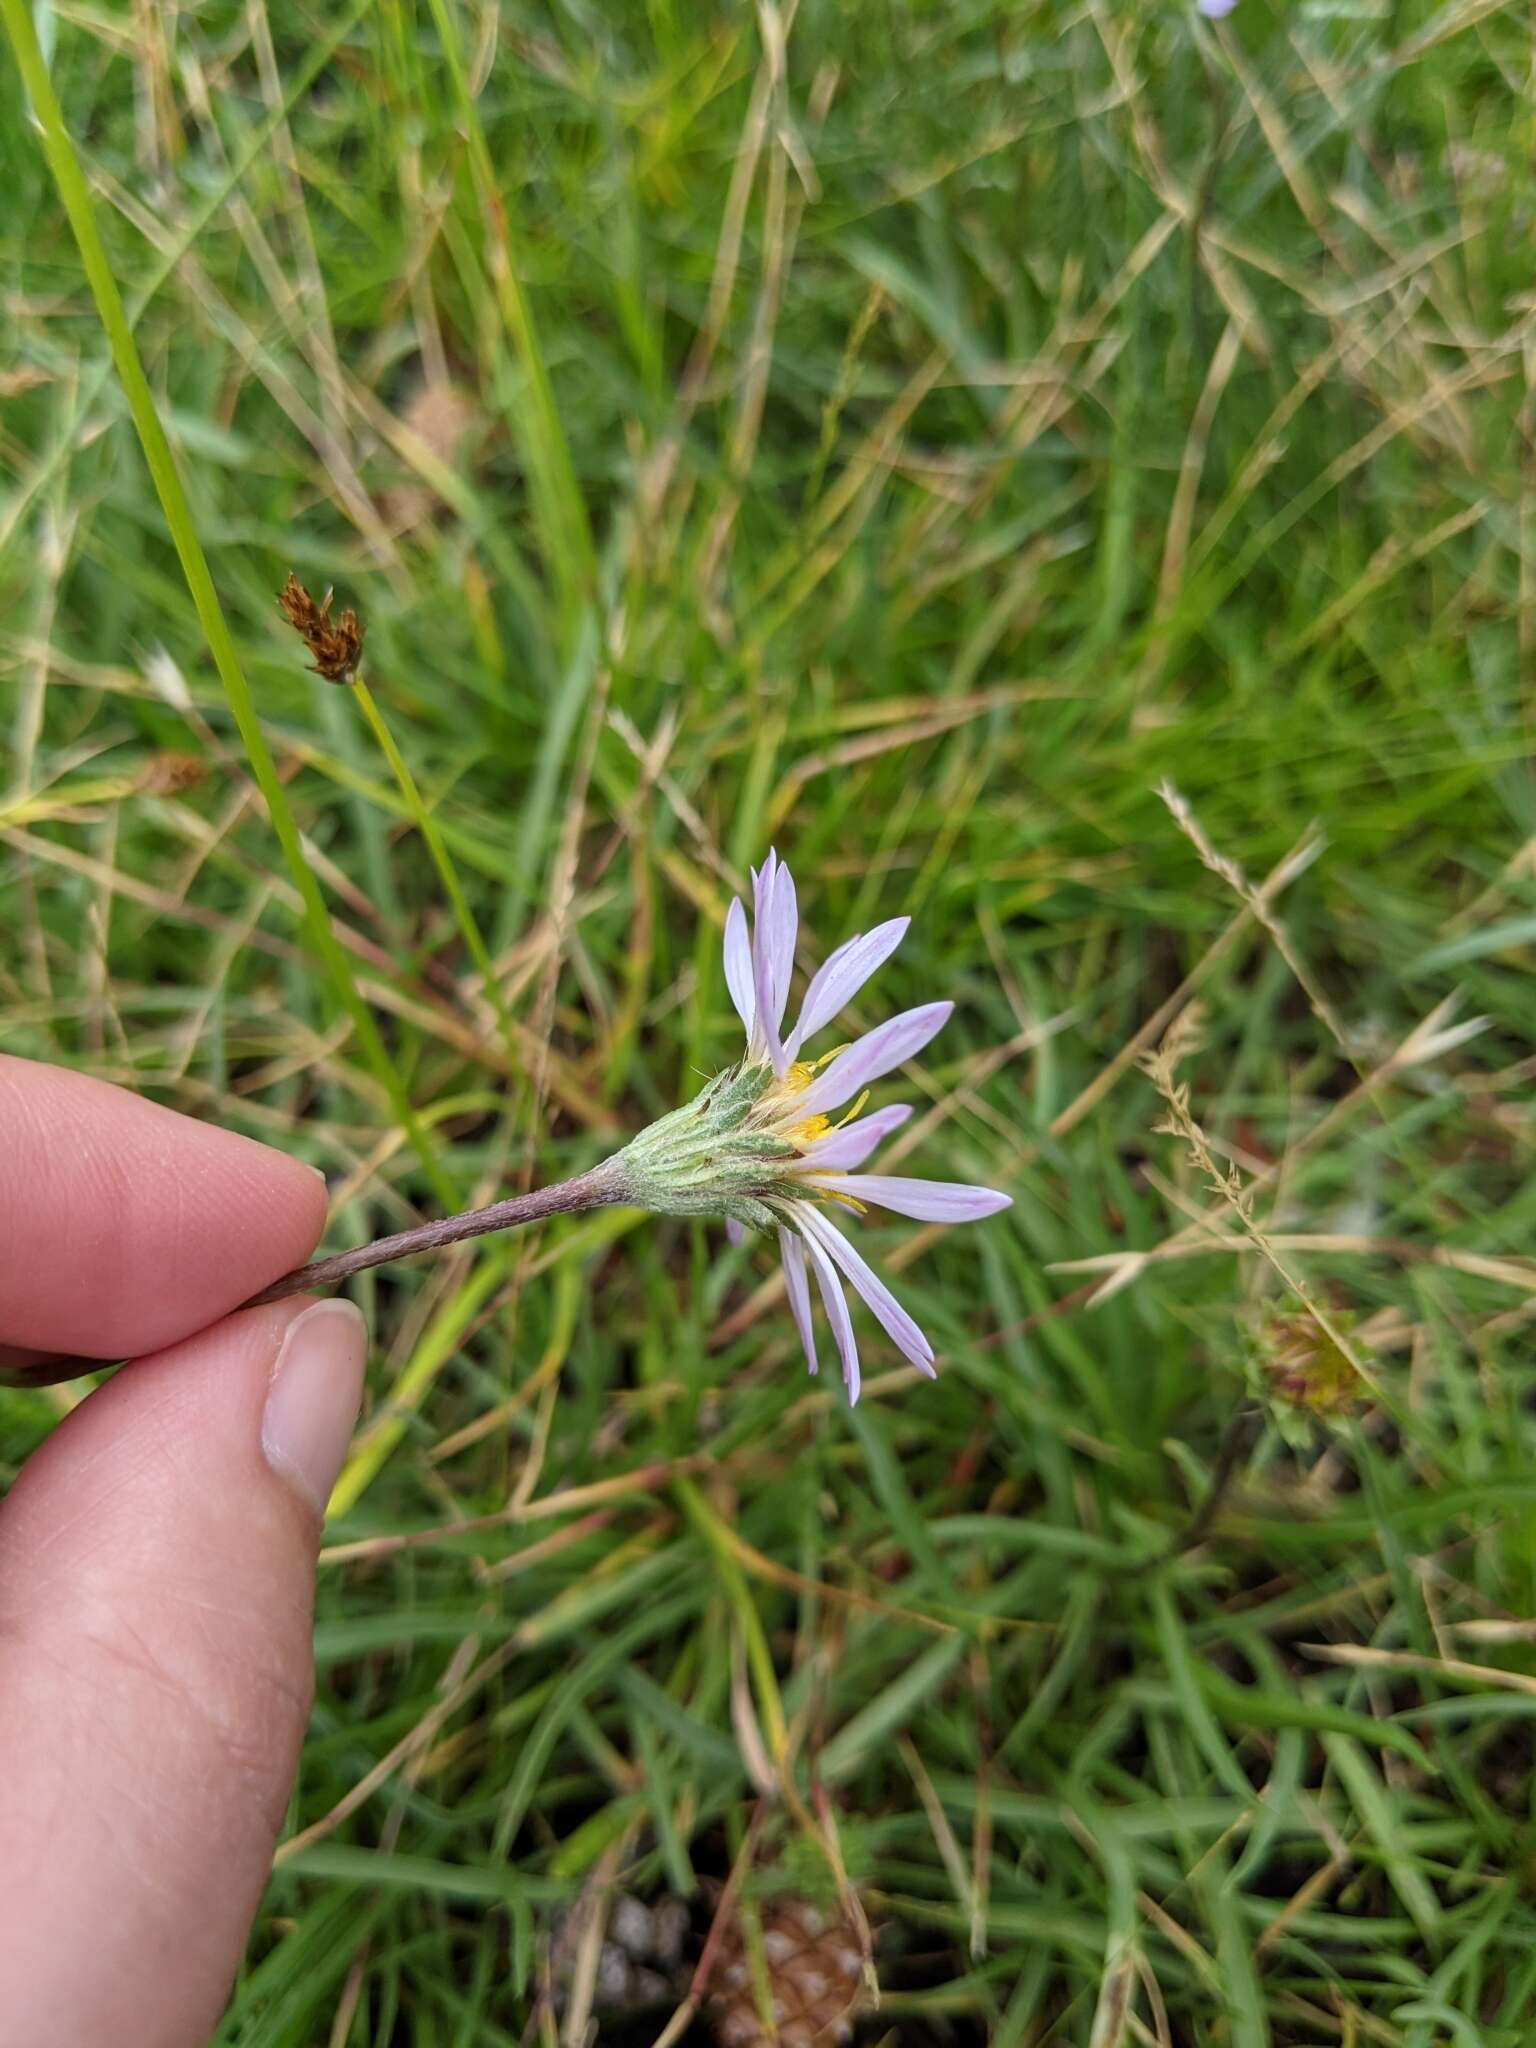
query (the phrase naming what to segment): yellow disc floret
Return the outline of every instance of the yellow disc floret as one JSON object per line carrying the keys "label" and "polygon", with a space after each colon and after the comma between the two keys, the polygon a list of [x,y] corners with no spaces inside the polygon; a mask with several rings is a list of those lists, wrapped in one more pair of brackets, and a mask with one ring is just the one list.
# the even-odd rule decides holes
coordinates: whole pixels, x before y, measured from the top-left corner
{"label": "yellow disc floret", "polygon": [[822,1113],[799,1118],[796,1114],[796,1100],[810,1085],[818,1063],[793,1062],[761,1100],[757,1112],[776,1135],[802,1152],[830,1128],[830,1119]]}

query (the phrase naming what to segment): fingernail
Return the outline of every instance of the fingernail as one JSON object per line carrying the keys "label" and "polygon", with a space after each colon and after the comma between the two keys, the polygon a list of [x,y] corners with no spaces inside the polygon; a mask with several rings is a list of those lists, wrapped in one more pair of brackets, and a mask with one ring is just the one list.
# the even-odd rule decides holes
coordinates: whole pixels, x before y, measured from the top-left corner
{"label": "fingernail", "polygon": [[269,1465],[322,1513],[345,1457],[360,1405],[367,1346],[365,1322],[357,1307],[345,1300],[329,1300],[310,1307],[288,1327],[272,1375],[263,1416],[262,1448]]}

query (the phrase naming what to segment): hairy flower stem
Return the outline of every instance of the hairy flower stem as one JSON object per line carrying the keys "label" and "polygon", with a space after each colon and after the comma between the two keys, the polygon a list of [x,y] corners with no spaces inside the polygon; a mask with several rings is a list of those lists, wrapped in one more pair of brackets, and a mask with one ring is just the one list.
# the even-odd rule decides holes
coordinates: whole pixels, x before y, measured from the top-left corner
{"label": "hairy flower stem", "polygon": [[[569,1180],[487,1206],[425,1224],[319,1260],[287,1274],[241,1304],[242,1309],[272,1303],[306,1291],[336,1287],[356,1273],[392,1261],[550,1217],[635,1201],[635,1188],[622,1153]],[[0,1385],[36,1388],[102,1370],[110,1361],[104,1357],[18,1354],[13,1360],[0,1346]]]}
{"label": "hairy flower stem", "polygon": [[358,1272],[393,1261],[557,1215],[576,1213],[625,1201],[630,1195],[626,1174],[615,1157],[574,1178],[484,1207],[431,1222],[313,1262],[282,1277],[240,1305],[245,1309],[278,1301],[300,1292],[337,1286]]}

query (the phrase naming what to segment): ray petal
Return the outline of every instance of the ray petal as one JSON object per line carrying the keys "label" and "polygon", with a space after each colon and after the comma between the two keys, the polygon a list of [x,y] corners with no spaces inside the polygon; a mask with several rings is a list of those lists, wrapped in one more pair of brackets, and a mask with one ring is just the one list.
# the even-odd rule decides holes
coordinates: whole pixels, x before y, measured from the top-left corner
{"label": "ray petal", "polygon": [[756,1009],[751,944],[748,932],[746,914],[739,899],[733,899],[726,917],[724,940],[724,972],[731,999],[751,1042]]}
{"label": "ray petal", "polygon": [[801,1168],[845,1172],[858,1168],[885,1138],[913,1114],[912,1106],[898,1104],[883,1108],[814,1140],[806,1149],[801,1160]]}
{"label": "ray petal", "polygon": [[833,1192],[844,1194],[917,1220],[953,1223],[977,1220],[1011,1206],[1012,1196],[982,1186],[913,1178],[833,1172],[816,1178]]}
{"label": "ray petal", "polygon": [[918,1325],[901,1306],[889,1289],[851,1244],[816,1210],[804,1202],[796,1204],[796,1216],[809,1243],[820,1246],[860,1295],[904,1357],[930,1377],[934,1376],[932,1347]]}
{"label": "ray petal", "polygon": [[845,1049],[814,1079],[799,1100],[798,1107],[803,1116],[825,1113],[850,1100],[858,1091],[915,1056],[938,1033],[953,1012],[954,1003],[946,1001],[922,1006],[902,1013],[879,1026]]}
{"label": "ray petal", "polygon": [[781,1225],[778,1234],[788,1299],[805,1354],[809,1372],[814,1376],[819,1370],[814,1338],[809,1291],[806,1276],[804,1244],[800,1237]]}
{"label": "ray petal", "polygon": [[812,978],[803,1003],[800,1018],[787,1044],[788,1057],[795,1059],[802,1044],[830,1023],[851,1000],[899,945],[911,922],[904,916],[889,921],[838,946]]}
{"label": "ray petal", "polygon": [[820,1289],[841,1362],[850,1405],[856,1404],[860,1393],[861,1376],[856,1342],[842,1284],[827,1254],[815,1240],[808,1237],[805,1241],[806,1250],[815,1269]]}

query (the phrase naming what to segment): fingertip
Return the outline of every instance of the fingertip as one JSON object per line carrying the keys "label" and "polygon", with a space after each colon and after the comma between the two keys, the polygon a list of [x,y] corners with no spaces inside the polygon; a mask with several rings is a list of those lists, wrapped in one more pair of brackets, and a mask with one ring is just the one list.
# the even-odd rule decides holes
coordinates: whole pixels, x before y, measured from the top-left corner
{"label": "fingertip", "polygon": [[262,1444],[265,1412],[289,1380],[305,1330],[321,1333],[305,1364],[313,1384],[296,1436],[299,1455],[341,1456],[362,1325],[351,1305],[297,1298],[239,1313],[118,1374],[74,1410],[32,1458],[0,1508],[0,1746],[9,1773],[0,1826],[0,2043],[122,2041],[123,2014],[151,2014],[146,2041],[188,2043],[210,2039],[268,1870],[305,1723],[312,1680],[312,1587],[321,1518],[291,1468],[280,1472]]}
{"label": "fingertip", "polygon": [[268,1464],[321,1517],[345,1458],[360,1405],[367,1354],[367,1331],[361,1311],[347,1299],[335,1298],[311,1304],[286,1328],[262,1412],[261,1445]]}
{"label": "fingertip", "polygon": [[207,1325],[304,1260],[323,1230],[326,1205],[324,1180],[312,1167],[248,1137],[185,1116],[86,1075],[0,1055],[0,1240],[8,1252],[0,1272],[0,1336],[17,1347],[105,1358],[154,1351]]}

